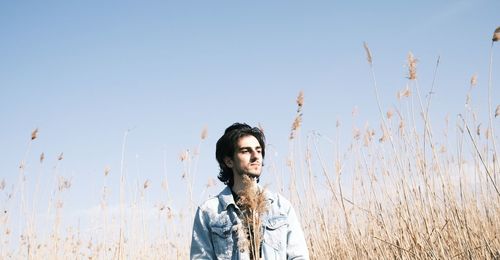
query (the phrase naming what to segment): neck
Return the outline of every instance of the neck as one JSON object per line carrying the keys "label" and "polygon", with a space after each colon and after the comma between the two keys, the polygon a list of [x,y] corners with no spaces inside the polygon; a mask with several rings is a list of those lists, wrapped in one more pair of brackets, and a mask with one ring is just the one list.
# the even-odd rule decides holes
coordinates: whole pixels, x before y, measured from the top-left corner
{"label": "neck", "polygon": [[257,177],[251,177],[247,175],[242,176],[240,175],[236,175],[235,173],[234,179],[233,177],[234,182],[233,186],[231,188],[233,192],[237,194],[241,191],[245,189],[249,186],[253,188],[256,188],[257,186]]}

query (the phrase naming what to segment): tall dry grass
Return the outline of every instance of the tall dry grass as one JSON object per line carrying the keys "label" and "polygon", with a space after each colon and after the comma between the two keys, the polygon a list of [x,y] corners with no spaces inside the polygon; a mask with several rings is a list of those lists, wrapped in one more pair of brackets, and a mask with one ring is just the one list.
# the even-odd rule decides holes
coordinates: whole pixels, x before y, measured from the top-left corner
{"label": "tall dry grass", "polygon": [[[500,221],[499,164],[495,144],[496,134],[493,128],[493,116],[490,103],[489,126],[483,130],[471,105],[471,92],[466,100],[466,109],[456,116],[455,142],[449,140],[450,131],[447,118],[443,136],[438,136],[432,126],[429,111],[431,94],[426,103],[421,97],[417,74],[417,61],[411,52],[408,56],[408,87],[397,94],[399,105],[384,113],[379,98],[371,51],[365,46],[380,114],[380,132],[366,124],[363,130],[354,125],[351,136],[342,135],[340,129],[341,123],[337,121],[337,137],[329,138],[317,132],[307,133],[305,145],[298,134],[297,123],[292,124],[292,133],[299,138],[292,141],[288,165],[290,169],[292,179],[289,186],[280,188],[288,191],[293,203],[299,207],[312,258],[319,259],[500,259]],[[325,158],[321,145],[322,141],[331,144],[333,157]],[[304,96],[301,92],[298,108],[302,109]],[[471,91],[477,80],[474,76],[471,82]],[[344,151],[339,147],[347,147]]]}
{"label": "tall dry grass", "polygon": [[[494,115],[491,97],[492,80],[490,75],[488,82],[489,101],[488,122],[482,125],[472,107],[475,92],[479,90],[476,76],[472,77],[466,98],[464,111],[453,111],[458,117],[444,120],[442,129],[435,130],[436,125],[432,120],[431,97],[435,87],[433,82],[426,99],[421,98],[423,91],[418,82],[417,60],[411,52],[408,56],[408,87],[397,93],[397,106],[385,109],[380,100],[372,54],[367,44],[364,44],[380,116],[377,127],[352,125],[346,134],[341,122],[336,122],[336,134],[332,137],[316,132],[301,133],[305,95],[301,92],[297,99],[296,117],[292,124],[289,153],[286,162],[277,162],[269,157],[266,171],[277,177],[276,188],[290,199],[299,213],[312,259],[500,259],[500,195],[498,191],[500,178],[496,139],[498,135],[494,128],[500,114],[498,105]],[[2,195],[0,218],[0,259],[188,259],[192,217],[197,201],[193,196],[195,179],[201,146],[207,135],[206,128],[202,130],[200,143],[196,149],[181,152],[180,161],[184,168],[182,175],[187,189],[185,207],[178,210],[172,209],[172,201],[178,198],[171,194],[166,169],[163,180],[128,180],[124,172],[124,162],[128,131],[124,134],[119,180],[119,208],[109,208],[109,174],[116,174],[106,167],[103,176],[102,193],[91,228],[81,230],[79,226],[66,226],[62,225],[65,192],[72,188],[71,180],[59,173],[59,165],[63,160],[63,154],[59,155],[51,170],[54,184],[49,201],[42,201],[36,196],[41,189],[38,178],[27,178],[25,174],[26,159],[38,137],[37,128],[28,139],[26,154],[19,167],[19,181],[11,186],[0,180],[0,191]],[[161,203],[155,206],[155,222],[146,221],[151,210],[147,195],[151,182],[162,183]],[[45,203],[50,218],[42,218],[37,206]],[[34,193],[26,192],[27,181],[35,181]],[[41,154],[39,165],[46,164],[45,154]],[[287,169],[281,170],[276,165],[287,164]],[[438,73],[439,58],[433,76]],[[206,187],[214,186],[214,181],[210,180]]]}

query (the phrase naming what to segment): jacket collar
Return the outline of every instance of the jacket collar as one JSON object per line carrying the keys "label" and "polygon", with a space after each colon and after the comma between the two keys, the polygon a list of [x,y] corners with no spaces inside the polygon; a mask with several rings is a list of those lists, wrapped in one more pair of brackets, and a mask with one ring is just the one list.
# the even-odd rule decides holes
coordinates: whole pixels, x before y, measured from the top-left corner
{"label": "jacket collar", "polygon": [[[218,197],[223,209],[226,210],[229,205],[234,205],[234,207],[239,208],[236,204],[233,197],[231,189],[228,185],[219,193]],[[266,198],[269,202],[271,204],[274,202],[275,198],[275,194],[274,194],[266,189],[265,189],[264,193]],[[260,185],[258,186],[259,190],[263,189]]]}
{"label": "jacket collar", "polygon": [[232,204],[236,207],[238,206],[236,205],[232,194],[231,189],[229,186],[226,186],[219,194],[218,196],[219,200],[222,205],[223,209],[226,210],[228,206]]}

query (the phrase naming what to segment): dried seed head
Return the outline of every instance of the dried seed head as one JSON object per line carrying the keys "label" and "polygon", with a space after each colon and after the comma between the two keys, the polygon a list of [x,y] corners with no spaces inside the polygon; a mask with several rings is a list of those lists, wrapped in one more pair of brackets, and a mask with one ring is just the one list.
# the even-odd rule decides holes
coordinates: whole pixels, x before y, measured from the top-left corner
{"label": "dried seed head", "polygon": [[353,127],[352,134],[353,134],[353,138],[356,140],[359,140],[360,136],[360,132],[359,128],[355,127]]}
{"label": "dried seed head", "polygon": [[111,169],[109,166],[105,166],[104,171],[104,176],[108,176]]}
{"label": "dried seed head", "polygon": [[31,136],[31,140],[35,140],[37,137],[38,132],[38,128],[36,128],[36,129],[32,131]]}
{"label": "dried seed head", "polygon": [[300,91],[296,101],[297,104],[299,109],[303,106],[304,102],[304,96],[303,91]]}
{"label": "dried seed head", "polygon": [[63,158],[63,153],[62,151],[58,157],[58,160],[61,161],[64,157]]}
{"label": "dried seed head", "polygon": [[364,146],[368,146],[371,144],[374,134],[375,136],[375,131],[373,129],[369,129],[367,126],[366,129],[364,137]]}
{"label": "dried seed head", "polygon": [[499,28],[498,26],[494,32],[492,39],[493,42],[495,42],[499,40],[500,40],[500,27]]}
{"label": "dried seed head", "polygon": [[466,108],[470,108],[471,100],[471,95],[470,93],[466,95],[466,99],[465,106]]}
{"label": "dried seed head", "polygon": [[481,134],[481,122],[477,127],[476,132],[477,136],[479,137]]}
{"label": "dried seed head", "polygon": [[474,74],[471,78],[470,82],[471,88],[476,87],[477,85],[477,74]]}
{"label": "dried seed head", "polygon": [[2,179],[0,182],[0,190],[4,190],[6,183],[5,184],[5,179]]}
{"label": "dried seed head", "polygon": [[393,115],[393,111],[392,110],[388,110],[386,114],[388,119],[391,119]]}
{"label": "dried seed head", "polygon": [[189,150],[184,150],[186,151],[181,152],[180,156],[179,156],[181,161],[184,161],[188,159],[189,155]]}
{"label": "dried seed head", "polygon": [[407,57],[409,72],[408,79],[413,80],[415,80],[417,77],[416,68],[416,64],[418,61],[411,52],[409,52]]}
{"label": "dried seed head", "polygon": [[40,160],[39,158],[40,163],[44,163],[43,162],[45,158],[45,156],[43,152],[40,154]]}
{"label": "dried seed head", "polygon": [[302,112],[301,112],[304,102],[304,96],[303,91],[300,91],[296,101],[298,107],[297,108],[297,112],[296,116],[292,125],[291,131],[289,139],[291,140],[295,138],[296,132],[300,127],[302,120]]}
{"label": "dried seed head", "polygon": [[386,127],[382,124],[380,126],[382,131],[382,135],[379,139],[379,142],[385,142],[389,137],[389,133]]}
{"label": "dried seed head", "polygon": [[71,186],[71,181],[67,179],[62,176],[59,176],[58,183],[58,187],[59,191],[63,191],[65,189],[69,189]]}
{"label": "dried seed head", "polygon": [[366,42],[363,43],[363,45],[366,53],[367,59],[367,60],[371,66],[372,62],[372,57],[371,52]]}
{"label": "dried seed head", "polygon": [[148,188],[150,184],[150,180],[149,179],[145,181],[143,185],[143,188],[146,189]]}
{"label": "dried seed head", "polygon": [[201,139],[204,140],[207,138],[208,130],[207,126],[205,126],[202,130],[201,135]]}
{"label": "dried seed head", "polygon": [[295,118],[293,124],[292,123],[291,133],[289,139],[291,140],[295,138],[296,137],[296,133],[299,128],[300,128],[302,121],[302,114],[298,114]]}
{"label": "dried seed head", "polygon": [[402,135],[404,134],[405,124],[403,120],[401,120],[399,124],[399,130],[401,135]]}
{"label": "dried seed head", "polygon": [[498,116],[500,116],[500,105],[497,105],[495,112],[495,118]]}
{"label": "dried seed head", "polygon": [[[245,230],[249,236],[245,236],[250,238],[250,259],[258,259],[258,254],[262,238],[262,216],[267,210],[267,204],[264,190],[259,189],[254,179],[249,177],[248,175],[243,175],[243,189],[238,192],[239,198],[240,198],[237,203],[242,210],[243,214],[242,223]],[[238,244],[240,250],[246,248],[242,245]]]}

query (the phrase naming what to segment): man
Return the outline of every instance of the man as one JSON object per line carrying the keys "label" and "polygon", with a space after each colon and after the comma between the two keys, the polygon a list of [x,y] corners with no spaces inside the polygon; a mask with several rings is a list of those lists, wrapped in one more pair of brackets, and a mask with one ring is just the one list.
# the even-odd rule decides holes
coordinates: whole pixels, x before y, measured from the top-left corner
{"label": "man", "polygon": [[216,158],[219,164],[220,170],[218,177],[220,181],[227,185],[217,196],[209,199],[198,207],[194,221],[190,255],[192,259],[309,259],[307,247],[301,227],[294,210],[289,201],[282,196],[265,190],[257,184],[262,171],[263,161],[265,154],[265,137],[263,132],[255,127],[251,128],[248,124],[235,123],[226,129],[224,134],[218,141],[216,147]]}

